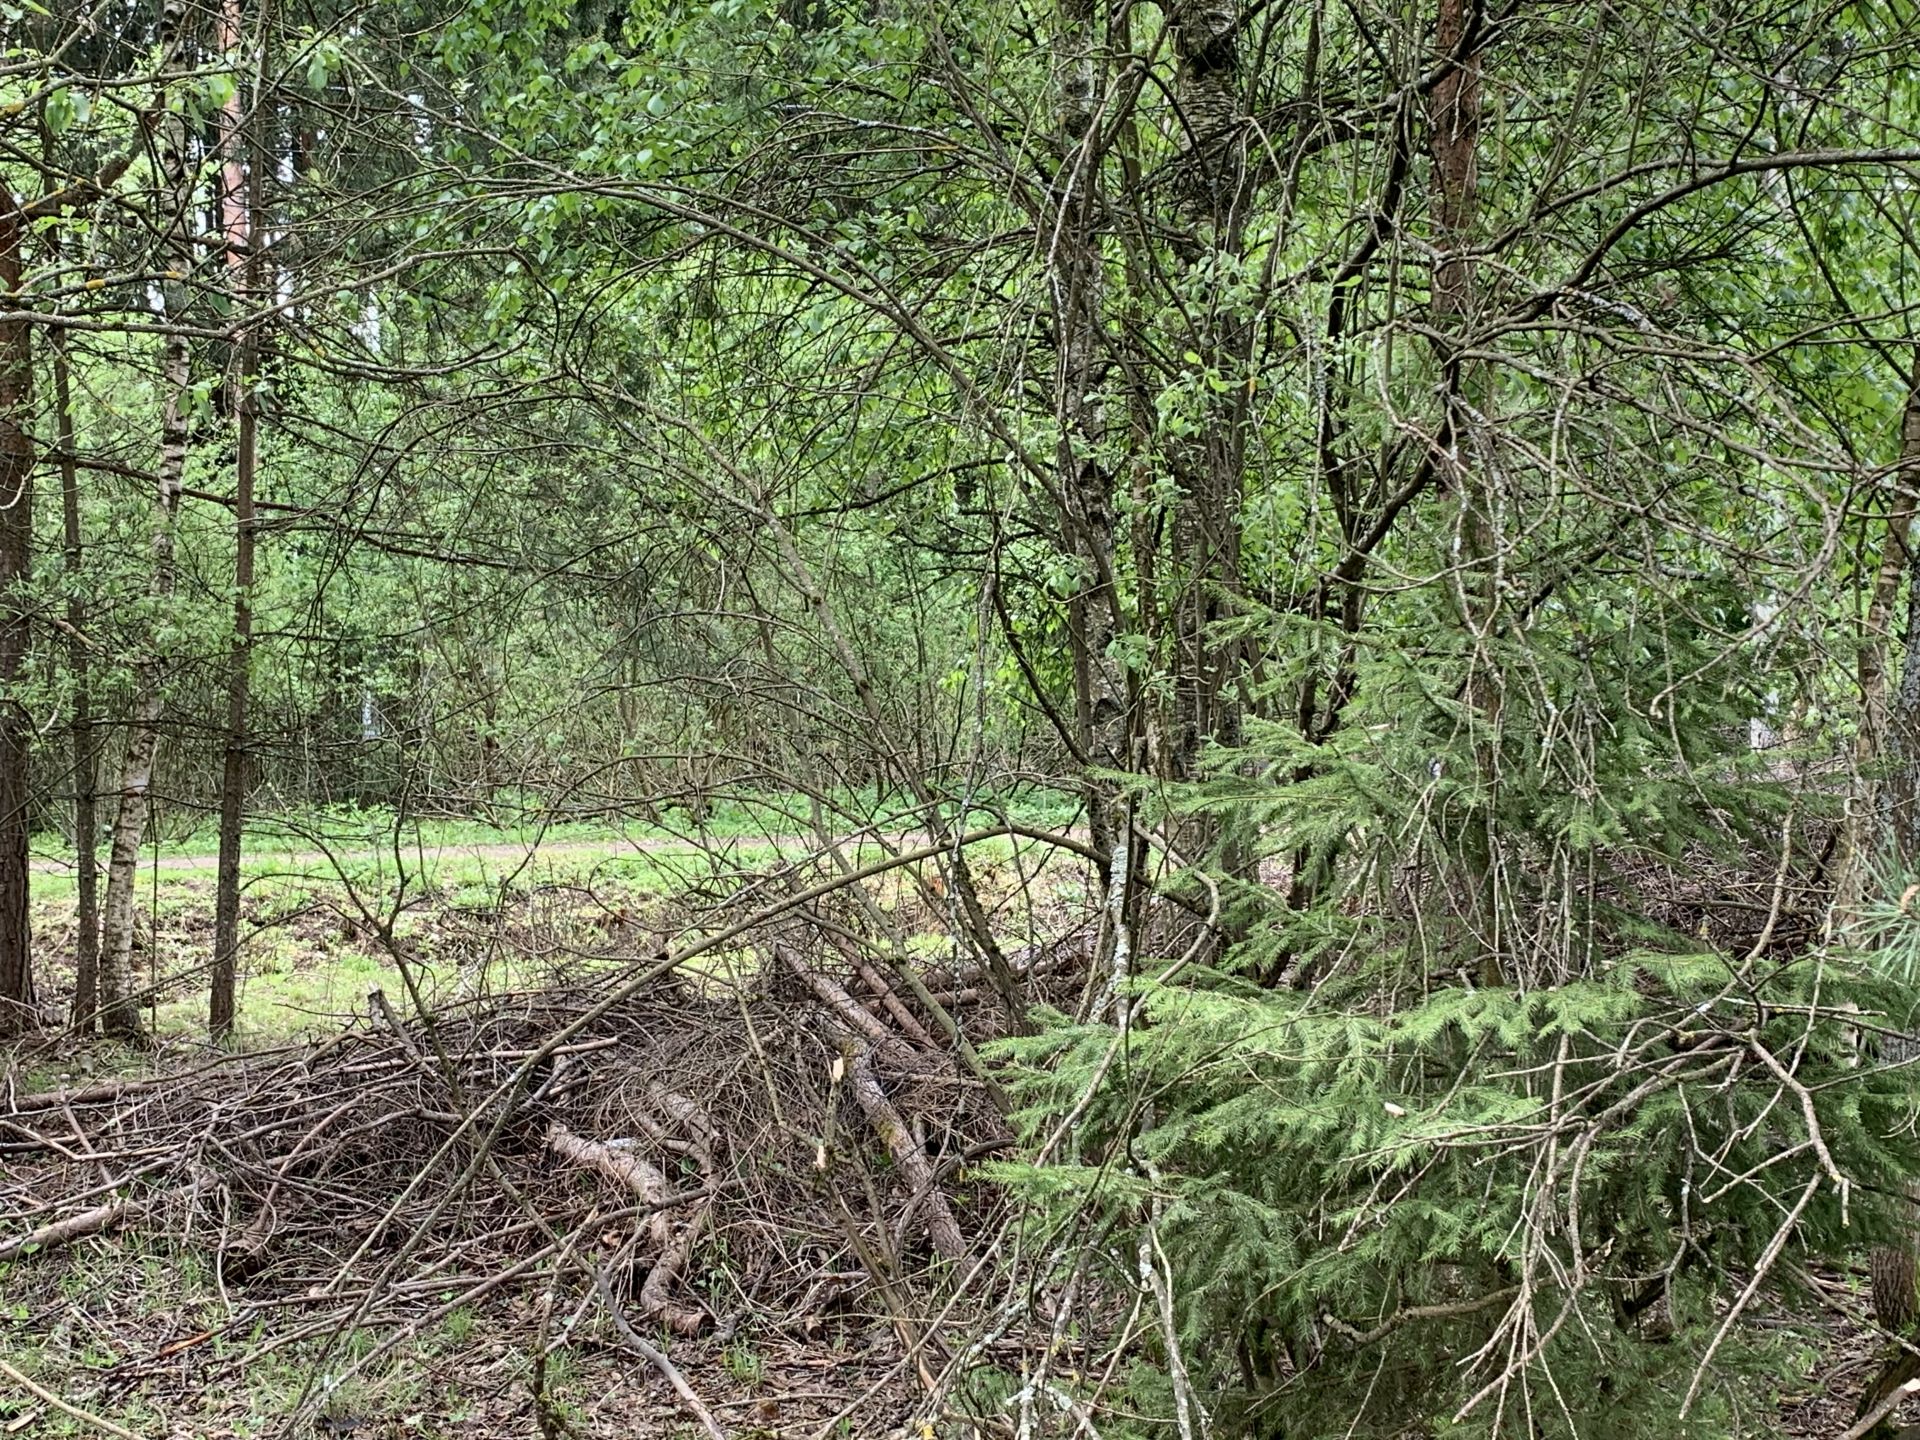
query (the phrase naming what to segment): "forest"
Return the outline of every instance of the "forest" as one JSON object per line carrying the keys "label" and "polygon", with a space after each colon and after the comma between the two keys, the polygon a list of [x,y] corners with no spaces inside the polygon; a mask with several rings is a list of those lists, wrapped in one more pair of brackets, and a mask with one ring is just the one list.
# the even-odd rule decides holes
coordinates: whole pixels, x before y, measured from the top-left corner
{"label": "forest", "polygon": [[1920,1437],[1920,10],[1892,0],[0,0],[0,1426],[8,1437],[631,1437],[683,1440],[1552,1440]]}

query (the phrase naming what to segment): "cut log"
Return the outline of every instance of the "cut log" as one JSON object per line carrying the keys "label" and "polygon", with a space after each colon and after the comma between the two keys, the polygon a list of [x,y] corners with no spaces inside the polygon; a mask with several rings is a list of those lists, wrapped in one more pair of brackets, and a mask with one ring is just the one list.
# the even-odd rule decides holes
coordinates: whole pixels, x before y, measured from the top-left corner
{"label": "cut log", "polygon": [[865,1039],[868,1053],[878,1051],[890,1065],[901,1068],[926,1069],[929,1061],[849,994],[838,981],[813,969],[791,946],[776,942],[774,949],[776,956],[797,977],[802,980],[842,1023]]}
{"label": "cut log", "polygon": [[948,1260],[957,1260],[965,1256],[965,1243],[944,1193],[937,1186],[931,1162],[885,1094],[873,1065],[871,1048],[861,1047],[854,1054],[850,1077],[852,1093],[873,1129],[888,1147],[901,1174],[915,1195],[925,1196],[921,1203],[928,1235],[935,1251]]}

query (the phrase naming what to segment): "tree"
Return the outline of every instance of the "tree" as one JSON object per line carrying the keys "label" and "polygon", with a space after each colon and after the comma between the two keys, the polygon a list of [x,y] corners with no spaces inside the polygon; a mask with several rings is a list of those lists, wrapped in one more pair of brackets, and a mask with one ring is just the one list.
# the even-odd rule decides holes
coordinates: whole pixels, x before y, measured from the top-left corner
{"label": "tree", "polygon": [[28,917],[29,763],[31,723],[16,691],[29,644],[30,604],[25,594],[31,572],[34,450],[30,432],[33,366],[31,321],[21,311],[25,208],[11,188],[0,182],[0,292],[14,311],[0,320],[0,607],[0,715],[0,1034],[11,1034],[35,1024],[31,936]]}
{"label": "tree", "polygon": [[[135,672],[133,710],[123,756],[116,813],[111,832],[99,970],[102,1027],[109,1036],[137,1041],[145,1035],[132,983],[135,866],[147,823],[161,720],[165,713],[166,649],[162,630],[176,589],[176,529],[189,448],[190,354],[186,332],[187,283],[195,261],[189,234],[194,212],[189,133],[184,113],[169,108],[165,90],[160,91],[161,116],[153,128],[151,158],[161,199],[156,221],[162,240],[160,397],[162,406],[156,500],[152,514],[149,596],[154,612],[155,633],[149,634]],[[179,42],[179,15],[170,10],[163,14],[161,49],[172,54]]]}
{"label": "tree", "polygon": [[[253,659],[252,592],[255,581],[255,474],[258,458],[259,320],[246,324],[237,341],[233,381],[235,426],[235,568],[225,738],[220,795],[219,842],[209,1026],[216,1039],[231,1035],[234,1023],[234,995],[239,939],[241,849],[249,775],[248,748],[250,682]],[[233,312],[243,314],[260,307],[265,296],[264,227],[260,222],[262,147],[248,147],[238,85],[219,117],[224,158],[220,182],[220,207]],[[222,53],[234,54],[242,37],[239,0],[226,0],[221,11],[218,41]],[[251,102],[257,126],[265,96],[265,26],[263,17]]]}

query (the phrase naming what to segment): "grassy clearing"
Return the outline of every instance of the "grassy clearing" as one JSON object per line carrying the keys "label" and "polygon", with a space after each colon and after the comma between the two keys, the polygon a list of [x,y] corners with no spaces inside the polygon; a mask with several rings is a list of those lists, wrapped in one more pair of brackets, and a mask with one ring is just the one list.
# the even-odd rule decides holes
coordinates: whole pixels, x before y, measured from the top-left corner
{"label": "grassy clearing", "polygon": [[[890,831],[917,827],[924,819],[906,797],[878,795],[869,790],[832,797],[820,810],[808,798],[790,794],[720,797],[698,812],[671,807],[644,818],[580,815],[527,798],[504,795],[482,813],[462,817],[402,815],[388,808],[334,807],[297,813],[257,815],[247,825],[245,851],[254,855],[354,854],[371,851],[433,852],[475,846],[549,847],[673,843],[696,845],[811,835],[817,819],[830,832],[851,832],[869,824]],[[214,817],[195,812],[160,820],[144,860],[214,858],[219,845]],[[1065,794],[1035,791],[1004,799],[1007,810],[1029,824],[1067,826],[1077,816],[1077,803]],[[32,853],[45,862],[71,861],[72,846],[66,835],[47,833],[36,836]],[[999,815],[1000,798],[984,796],[964,819],[964,826],[987,826]]]}
{"label": "grassy clearing", "polygon": [[[544,832],[485,828],[472,822],[424,822],[395,839],[391,818],[364,814],[262,822],[243,859],[243,946],[236,1041],[243,1047],[265,1046],[332,1031],[344,1016],[365,1010],[369,990],[380,989],[397,1001],[408,992],[399,957],[428,1001],[495,992],[655,953],[681,935],[688,916],[771,867],[812,853],[807,840],[738,834],[697,843],[656,832],[617,833],[606,827],[553,827]],[[204,975],[211,949],[215,851],[197,844],[161,852],[165,864],[144,864],[139,875],[137,976],[154,987],[147,1020],[158,1037],[193,1040],[205,1035]],[[42,869],[33,875],[33,919],[44,992],[59,1003],[70,990],[77,886],[71,871]],[[1011,906],[1045,847],[996,839],[972,848],[990,895]],[[937,962],[952,949],[942,915],[908,916],[909,952],[921,962]],[[910,874],[881,876],[868,889],[883,912],[911,912],[923,902]],[[713,955],[700,970],[703,983],[744,983],[758,962],[746,951]],[[877,846],[855,851],[856,862],[878,857]],[[313,836],[325,833],[327,854],[316,852]],[[1010,915],[1009,932],[1023,931],[1026,922]],[[1064,879],[1060,893],[1070,899],[1076,882]]]}

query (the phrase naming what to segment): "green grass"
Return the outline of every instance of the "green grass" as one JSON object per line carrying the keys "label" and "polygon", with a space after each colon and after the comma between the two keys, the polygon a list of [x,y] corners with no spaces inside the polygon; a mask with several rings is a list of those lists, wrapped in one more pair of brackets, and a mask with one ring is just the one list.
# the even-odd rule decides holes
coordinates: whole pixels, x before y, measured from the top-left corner
{"label": "green grass", "polygon": [[[749,840],[812,834],[813,808],[805,796],[771,793],[762,796],[717,798],[700,818],[684,810],[667,811],[650,819],[571,816],[564,810],[511,801],[493,806],[490,813],[461,817],[398,815],[389,808],[339,807],[250,817],[242,849],[253,855],[307,854],[328,850],[339,852],[392,851],[397,833],[403,850],[430,851],[482,845],[558,846],[673,841]],[[866,792],[841,795],[822,813],[829,831],[847,831],[872,822],[887,830],[916,826],[920,819],[909,800]],[[163,821],[142,856],[214,858],[219,845],[215,818],[199,813]],[[1065,826],[1075,818],[1075,802],[1065,794],[1035,791],[1014,798],[1011,812],[1027,823]],[[58,832],[35,836],[33,854],[47,859],[71,856],[71,842]],[[996,816],[985,802],[967,817],[967,825],[989,825]]]}
{"label": "green grass", "polygon": [[[327,1378],[346,1361],[365,1355],[382,1336],[364,1329],[350,1334],[324,1358],[320,1341],[304,1341],[258,1353],[281,1317],[275,1314],[231,1329],[217,1282],[201,1252],[127,1231],[91,1245],[0,1268],[0,1289],[24,1298],[0,1311],[0,1358],[55,1393],[139,1435],[226,1434],[239,1437],[266,1436],[281,1428],[303,1394],[317,1393],[324,1414],[360,1422],[362,1434],[441,1434],[462,1424],[478,1396],[493,1393],[497,1368],[528,1369],[522,1337],[496,1317],[465,1307],[363,1373],[329,1387]],[[37,1437],[99,1434],[12,1384],[0,1383],[0,1427],[26,1417],[23,1432]],[[215,1333],[180,1350],[178,1375],[160,1373],[128,1394],[111,1383],[111,1370],[206,1330]],[[550,1364],[565,1397],[583,1412],[605,1377],[577,1377]],[[47,1328],[25,1329],[20,1322],[56,1299]]]}
{"label": "green grass", "polygon": [[[554,960],[520,948],[529,927],[544,927],[550,953],[573,971],[625,962],[672,936],[647,927],[662,901],[695,890],[707,896],[729,892],[757,871],[812,852],[801,827],[747,826],[741,813],[713,826],[705,846],[652,828],[575,824],[547,828],[493,828],[471,820],[428,820],[407,829],[396,857],[391,814],[337,813],[258,821],[242,858],[243,918],[237,1043],[262,1047],[332,1030],[344,1016],[364,1012],[372,988],[403,1005],[409,990],[392,952],[365,919],[392,920],[398,947],[411,963],[413,981],[431,1003],[543,982],[554,975]],[[144,985],[157,970],[163,986],[147,1017],[159,1036],[196,1040],[205,1037],[205,970],[210,958],[215,858],[210,836],[164,845],[165,866],[142,865],[136,899],[144,946],[136,956],[136,982]],[[72,871],[41,869],[32,875],[34,933],[47,995],[56,997],[69,986],[77,886]],[[728,988],[749,981],[759,961],[748,951],[721,950],[705,956],[690,978],[703,987]],[[884,911],[920,903],[908,875],[894,872],[870,882],[870,893]],[[991,873],[1013,856],[1046,849],[1035,842],[1001,838],[979,844],[972,852]],[[942,959],[951,942],[932,934],[916,937],[912,949],[922,960]],[[312,836],[324,834],[332,857],[320,856]],[[768,833],[791,835],[784,845],[764,838]]]}
{"label": "green grass", "polygon": [[[508,858],[454,850],[403,853],[405,879],[389,854],[342,856],[339,864],[291,864],[284,854],[252,852],[243,863],[243,926],[236,1041],[243,1047],[265,1046],[332,1030],[343,1016],[365,1011],[368,992],[378,987],[404,1009],[407,990],[398,962],[365,919],[392,920],[397,945],[412,963],[414,983],[433,1001],[540,982],[552,973],[546,962],[490,942],[497,916],[531,924],[533,904],[541,903],[540,921],[581,951],[621,951],[621,944],[585,927],[610,911],[638,912],[713,876],[713,859],[689,844],[637,852],[618,839],[589,846]],[[143,870],[136,903],[143,936],[156,948],[136,955],[137,977],[144,982],[155,963],[168,982],[146,1015],[156,1035],[192,1039],[206,1033],[204,970],[210,950],[213,866]],[[70,965],[76,886],[70,873],[33,874],[33,925],[44,969]],[[777,846],[742,842],[728,848],[723,868],[745,873],[779,859]],[[731,975],[726,957],[716,957],[717,974]],[[573,969],[592,968],[594,962],[574,958]]]}

